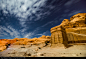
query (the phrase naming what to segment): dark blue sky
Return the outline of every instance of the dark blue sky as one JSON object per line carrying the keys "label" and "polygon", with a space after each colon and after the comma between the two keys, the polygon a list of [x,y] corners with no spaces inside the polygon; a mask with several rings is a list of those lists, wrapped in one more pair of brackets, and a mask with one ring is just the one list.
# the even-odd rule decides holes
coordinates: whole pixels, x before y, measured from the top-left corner
{"label": "dark blue sky", "polygon": [[30,38],[39,37],[43,35],[49,35],[49,36],[51,35],[50,30],[51,28],[60,24],[63,20],[64,19],[70,19],[70,17],[78,13],[85,13],[86,11],[86,0],[7,0],[3,1],[5,0],[0,0],[0,39],[6,39],[21,38]]}

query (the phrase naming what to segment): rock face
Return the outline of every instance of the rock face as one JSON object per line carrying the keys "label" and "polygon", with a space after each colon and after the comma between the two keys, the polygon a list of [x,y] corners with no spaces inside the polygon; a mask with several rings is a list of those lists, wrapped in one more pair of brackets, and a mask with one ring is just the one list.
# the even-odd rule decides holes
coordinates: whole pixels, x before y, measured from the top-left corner
{"label": "rock face", "polygon": [[6,49],[7,49],[8,45],[37,45],[42,44],[40,45],[45,45],[50,42],[50,38],[52,37],[43,35],[42,37],[38,38],[29,39],[27,38],[15,38],[11,40],[12,39],[1,39],[0,42],[0,51],[2,51]]}
{"label": "rock face", "polygon": [[[42,36],[43,37],[30,39],[26,38],[22,38],[18,39],[18,38],[13,39],[18,41],[14,43],[12,44],[14,45],[31,45],[29,44],[34,45],[43,43],[51,41],[50,40],[50,36],[46,36],[44,35]],[[21,42],[22,42],[22,43],[21,44]]]}
{"label": "rock face", "polygon": [[51,35],[51,44],[52,46],[56,46],[63,47],[63,46],[67,47],[67,42],[68,40],[66,34],[65,28],[64,28],[61,26],[57,26],[53,28],[50,29],[52,30],[50,30],[52,34]]}
{"label": "rock face", "polygon": [[79,13],[75,15],[70,18],[70,20],[66,19],[64,19],[60,25],[64,27],[65,28],[71,28],[82,27],[86,27],[86,13]]}
{"label": "rock face", "polygon": [[7,39],[1,39],[0,42],[0,51],[1,51],[5,50],[8,46],[9,45],[14,44],[12,43],[17,42],[15,40]]}
{"label": "rock face", "polygon": [[68,22],[72,24],[72,28],[66,28],[67,38],[68,36],[69,43],[86,43],[86,38],[85,40],[86,36],[86,13],[79,13],[75,15],[70,18],[70,22]]}
{"label": "rock face", "polygon": [[[59,42],[60,44],[63,44],[67,46],[68,42],[74,43],[74,42],[76,43],[77,42],[79,43],[79,42],[82,43],[82,42],[86,42],[86,39],[85,38],[86,38],[86,33],[85,33],[86,32],[86,13],[79,13],[71,17],[70,20],[69,19],[64,19],[61,24],[52,28],[51,28],[50,32],[51,31],[51,44],[52,44],[52,46],[55,46],[56,45],[57,46]],[[64,42],[65,42],[65,43]],[[57,45],[56,44],[57,44]],[[60,45],[59,46],[60,46]]]}
{"label": "rock face", "polygon": [[81,28],[76,28],[66,29],[67,35],[69,42],[70,43],[86,43],[86,27],[79,27]]}

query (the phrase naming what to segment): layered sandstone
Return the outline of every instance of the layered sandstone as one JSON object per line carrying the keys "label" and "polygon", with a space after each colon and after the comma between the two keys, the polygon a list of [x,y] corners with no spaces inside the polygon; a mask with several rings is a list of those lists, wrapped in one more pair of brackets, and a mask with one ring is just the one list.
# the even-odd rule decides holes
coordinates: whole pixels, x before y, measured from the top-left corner
{"label": "layered sandstone", "polygon": [[[85,42],[86,41],[85,37],[86,39],[86,32],[85,34],[86,30],[86,13],[79,13],[75,15],[70,18],[70,20],[68,19],[64,19],[61,24],[52,28],[51,28],[50,32],[51,30],[51,41],[52,43],[51,44],[55,46],[55,44],[59,44],[57,43],[63,44],[66,45],[64,44],[68,44],[69,41],[73,43],[76,42],[74,43],[78,42],[82,43],[80,42]],[[67,42],[65,43],[62,42]],[[59,29],[59,30],[58,31],[58,29]],[[64,34],[63,35],[63,33],[64,33]],[[57,40],[57,38],[58,38],[58,39]],[[60,43],[60,41],[61,41],[61,42]],[[59,45],[59,46],[60,46],[61,45]]]}
{"label": "layered sandstone", "polygon": [[86,27],[86,13],[79,13],[75,15],[70,18],[70,20],[66,19],[64,19],[60,25],[64,27],[65,28],[71,28],[82,27]]}
{"label": "layered sandstone", "polygon": [[52,30],[50,30],[52,34],[51,35],[51,45],[53,46],[55,46],[64,47],[62,46],[67,47],[67,42],[68,40],[66,34],[65,28],[64,28],[61,26],[57,26],[52,28],[50,29]]}
{"label": "layered sandstone", "polygon": [[[16,38],[14,40],[18,41],[12,44],[14,45],[26,45],[33,44],[31,45],[38,44],[48,42],[50,41],[50,36],[47,36],[43,35],[42,37],[38,38],[29,39],[27,38],[18,38],[20,39]],[[22,43],[21,44],[21,42],[22,42]]]}
{"label": "layered sandstone", "polygon": [[7,49],[8,45],[32,45],[45,44],[48,42],[50,42],[50,38],[52,37],[43,35],[42,37],[38,38],[29,39],[27,38],[20,38],[8,39],[1,39],[0,42],[0,51],[2,51],[6,49]]}

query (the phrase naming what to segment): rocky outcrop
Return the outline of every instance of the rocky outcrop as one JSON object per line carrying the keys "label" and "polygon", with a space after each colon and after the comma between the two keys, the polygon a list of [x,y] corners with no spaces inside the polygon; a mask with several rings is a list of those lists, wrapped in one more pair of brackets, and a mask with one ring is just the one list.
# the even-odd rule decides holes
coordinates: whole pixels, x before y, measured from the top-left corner
{"label": "rocky outcrop", "polygon": [[66,19],[64,19],[60,25],[64,27],[65,28],[71,28],[82,27],[86,27],[86,13],[79,13],[75,15],[70,18],[70,20]]}
{"label": "rocky outcrop", "polygon": [[5,50],[8,46],[9,45],[14,44],[12,43],[17,42],[15,40],[7,39],[1,39],[0,42],[0,51],[1,51]]}
{"label": "rocky outcrop", "polygon": [[43,35],[42,37],[38,38],[29,39],[27,38],[20,38],[8,39],[1,39],[0,42],[0,51],[2,51],[6,49],[7,49],[8,45],[37,45],[42,44],[40,45],[45,45],[50,42],[50,38],[52,37]]}
{"label": "rocky outcrop", "polygon": [[70,43],[85,43],[86,41],[86,27],[78,27],[80,28],[76,28],[66,29],[67,35],[69,42]]}
{"label": "rocky outcrop", "polygon": [[51,35],[51,46],[56,46],[63,47],[67,47],[67,42],[68,40],[66,34],[65,28],[64,28],[61,26],[58,26],[51,28],[51,30],[50,30],[52,34]]}
{"label": "rocky outcrop", "polygon": [[[64,44],[64,45],[66,44],[67,45],[68,43],[67,43],[68,41],[76,42],[77,41],[77,42],[79,41],[79,42],[82,42],[84,40],[84,43],[86,40],[85,38],[86,38],[86,33],[85,32],[86,32],[86,13],[79,13],[71,17],[70,20],[69,19],[64,19],[61,24],[52,28],[52,27],[50,31],[51,31],[51,44],[55,46],[56,45],[56,46],[58,45],[60,46],[58,43],[60,43],[60,44]],[[73,32],[71,33],[71,32]],[[84,29],[83,28],[84,28]],[[65,42],[65,43],[64,43]],[[57,44],[57,45],[56,45]]]}
{"label": "rocky outcrop", "polygon": [[[16,38],[14,40],[18,41],[12,44],[14,45],[30,45],[30,44],[34,45],[38,44],[45,43],[50,41],[50,36],[46,36],[45,35],[41,36],[43,37],[30,39],[26,38],[18,38],[20,39]],[[22,42],[22,43],[21,44],[21,42]]]}

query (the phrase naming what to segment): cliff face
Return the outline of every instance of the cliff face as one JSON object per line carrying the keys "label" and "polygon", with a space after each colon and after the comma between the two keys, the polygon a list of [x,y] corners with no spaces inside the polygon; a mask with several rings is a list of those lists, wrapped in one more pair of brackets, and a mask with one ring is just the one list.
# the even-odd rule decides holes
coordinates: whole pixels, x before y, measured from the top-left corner
{"label": "cliff face", "polygon": [[1,39],[0,42],[0,51],[1,51],[5,50],[8,46],[9,45],[10,45],[16,42],[16,40],[6,39]]}
{"label": "cliff face", "polygon": [[0,51],[2,51],[6,49],[8,49],[6,48],[10,45],[32,45],[45,44],[48,42],[50,42],[50,38],[52,37],[43,35],[42,37],[38,38],[29,39],[27,38],[20,38],[8,39],[1,39],[0,42]]}
{"label": "cliff face", "polygon": [[[85,42],[86,40],[85,38],[86,38],[86,13],[79,13],[71,17],[70,20],[69,19],[64,19],[61,24],[52,28],[52,27],[50,31],[51,31],[51,42],[54,42],[54,43],[52,43],[52,45],[57,44],[58,45],[58,43],[60,43],[65,45],[65,44],[68,44],[68,43],[76,43],[77,42],[77,43],[82,43],[82,42]],[[62,42],[57,42],[57,41],[62,41]],[[60,29],[58,33],[58,29]],[[56,41],[57,43],[55,43]],[[64,43],[65,41],[66,43]],[[62,39],[59,39],[62,38]],[[63,28],[64,28],[64,29]],[[61,32],[61,33],[60,32]],[[57,34],[56,33],[57,33]],[[60,33],[60,34],[59,33]]]}
{"label": "cliff face", "polygon": [[[72,24],[72,27],[70,28],[66,28],[67,38],[68,36],[69,43],[85,43],[86,41],[85,37],[86,39],[86,13],[79,13],[75,15],[70,18],[70,22],[68,22]],[[65,25],[65,27],[66,27],[66,26]]]}
{"label": "cliff face", "polygon": [[[50,41],[50,36],[46,36],[45,35],[41,36],[43,37],[30,39],[26,38],[16,38],[12,40],[14,40],[18,41],[12,44],[14,45],[27,45],[31,44],[34,45],[47,42],[48,41]],[[21,42],[22,42],[22,43],[21,44]]]}
{"label": "cliff face", "polygon": [[75,15],[70,18],[70,20],[68,19],[64,19],[60,25],[64,27],[65,28],[71,28],[82,27],[86,27],[86,13],[79,13]]}

